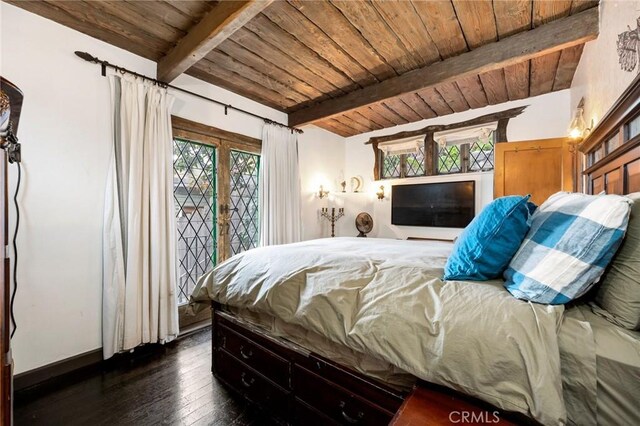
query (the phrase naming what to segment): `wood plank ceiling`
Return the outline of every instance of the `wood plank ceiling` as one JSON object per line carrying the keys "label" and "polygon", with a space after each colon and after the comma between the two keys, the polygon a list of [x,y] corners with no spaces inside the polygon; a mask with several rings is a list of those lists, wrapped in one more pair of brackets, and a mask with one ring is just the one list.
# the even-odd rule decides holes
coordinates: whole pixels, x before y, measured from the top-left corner
{"label": "wood plank ceiling", "polygon": [[[482,46],[597,6],[598,0],[541,0],[331,1],[276,0],[192,66],[186,73],[285,112],[291,113],[478,48]],[[388,99],[313,122],[344,137],[374,130],[569,88],[584,45],[580,44],[494,70]],[[152,60],[159,61],[216,5],[214,1],[5,1]]]}

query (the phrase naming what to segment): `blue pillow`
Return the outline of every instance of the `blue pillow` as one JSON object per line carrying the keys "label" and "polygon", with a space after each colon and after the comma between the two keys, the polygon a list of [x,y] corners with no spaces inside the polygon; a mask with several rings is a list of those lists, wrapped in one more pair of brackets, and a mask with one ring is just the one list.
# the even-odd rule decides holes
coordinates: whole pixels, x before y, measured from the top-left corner
{"label": "blue pillow", "polygon": [[530,227],[530,218],[536,207],[533,203],[528,202],[530,195],[525,196],[509,196],[498,198],[485,207],[482,211],[464,230],[454,245],[453,251],[446,263],[444,275],[444,280],[469,280],[482,281],[500,277],[523,241]]}

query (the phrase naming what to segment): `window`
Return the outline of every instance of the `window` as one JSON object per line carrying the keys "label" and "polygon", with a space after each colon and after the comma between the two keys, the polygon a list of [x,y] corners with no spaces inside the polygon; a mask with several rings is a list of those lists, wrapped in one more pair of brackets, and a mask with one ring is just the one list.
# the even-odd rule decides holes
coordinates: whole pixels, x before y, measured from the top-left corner
{"label": "window", "polygon": [[494,166],[494,156],[495,132],[492,132],[490,139],[485,141],[481,141],[479,140],[472,143],[470,147],[470,164],[469,169],[472,171],[484,171],[493,170]]}
{"label": "window", "polygon": [[400,168],[401,161],[401,155],[397,154],[383,154],[383,172],[382,174],[383,178],[397,178],[401,177],[401,166]]}
{"label": "window", "polygon": [[437,146],[438,154],[438,165],[437,170],[438,174],[459,173],[462,168],[462,159],[459,145],[445,145],[443,146]]}
{"label": "window", "polygon": [[258,191],[258,175],[260,160],[260,155],[231,150],[230,175],[231,179],[230,196],[231,206],[230,229],[231,251],[232,255],[257,247],[259,240]]}
{"label": "window", "polygon": [[[366,143],[372,145],[375,155],[374,179],[410,178],[414,177],[473,172],[490,171],[494,169],[494,147],[497,142],[507,142],[507,127],[510,119],[522,113],[526,107],[518,107],[489,114],[462,122],[443,125],[430,125],[418,130],[401,132],[395,135],[373,137]],[[640,130],[640,125],[635,122],[629,124],[630,132],[635,132],[636,127]]]}
{"label": "window", "polygon": [[[379,150],[380,160],[382,167],[381,179],[404,178],[442,174],[487,171],[494,170],[494,156],[495,132],[490,126],[476,129],[461,129],[459,133],[455,132],[449,132],[445,135],[434,134],[437,139],[426,140],[420,139],[419,146],[408,149],[405,143],[400,143],[395,148],[393,142],[382,146]],[[431,149],[437,164],[429,167],[428,160],[425,154],[427,149]]]}
{"label": "window", "polygon": [[257,246],[259,238],[258,195],[258,174],[260,163],[261,142],[256,139],[207,126],[177,117],[172,117],[174,141],[173,171],[174,197],[176,209],[177,242],[179,322],[181,327],[207,320],[211,310],[204,310],[194,317],[186,315],[186,306],[199,278],[219,263],[234,255]]}
{"label": "window", "polygon": [[216,175],[215,171],[216,157],[216,151],[214,147],[180,139],[174,139],[174,161],[173,165],[174,173],[174,200],[176,204],[177,226],[178,239],[177,244],[178,266],[178,304],[187,303],[190,295],[195,286],[197,278],[213,267],[216,262]]}
{"label": "window", "polygon": [[424,176],[425,174],[425,148],[423,143],[415,153],[411,153],[406,155],[405,162],[405,177]]}
{"label": "window", "polygon": [[380,159],[382,162],[382,178],[400,178],[418,176],[424,176],[426,171],[425,162],[425,138],[423,134],[418,136],[395,140],[380,145]]}

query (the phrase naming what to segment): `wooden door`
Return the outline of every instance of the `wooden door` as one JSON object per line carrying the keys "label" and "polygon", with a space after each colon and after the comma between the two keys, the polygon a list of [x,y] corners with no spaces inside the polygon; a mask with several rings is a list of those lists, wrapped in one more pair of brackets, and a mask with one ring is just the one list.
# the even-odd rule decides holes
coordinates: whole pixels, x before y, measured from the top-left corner
{"label": "wooden door", "polygon": [[542,203],[551,195],[559,191],[575,191],[575,156],[575,146],[573,140],[566,138],[557,138],[529,141],[496,143],[495,151],[494,198],[510,195],[521,195],[532,194],[531,201],[538,205]]}

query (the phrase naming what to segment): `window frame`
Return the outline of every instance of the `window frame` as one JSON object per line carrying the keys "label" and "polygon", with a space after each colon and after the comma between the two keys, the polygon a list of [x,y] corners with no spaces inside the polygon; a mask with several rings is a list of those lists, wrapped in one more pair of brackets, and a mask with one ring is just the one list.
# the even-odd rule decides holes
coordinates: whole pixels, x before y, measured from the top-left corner
{"label": "window frame", "polygon": [[[481,116],[466,121],[443,125],[430,125],[418,130],[401,132],[391,135],[370,138],[366,144],[371,144],[374,152],[374,180],[400,179],[442,175],[451,175],[471,172],[476,173],[483,170],[469,171],[469,144],[461,145],[461,168],[460,172],[444,173],[438,173],[438,145],[433,138],[436,133],[497,122],[494,139],[494,150],[496,144],[508,142],[507,133],[507,127],[510,119],[521,114],[528,106],[523,106]],[[378,147],[380,143],[416,136],[424,135],[425,151],[424,159],[425,165],[425,171],[424,175],[406,176],[405,154],[400,155],[400,177],[383,177],[384,157],[384,151]]]}
{"label": "window frame", "polygon": [[[230,200],[230,156],[231,150],[239,151],[257,155],[261,154],[262,141],[259,139],[228,131],[172,115],[172,139],[182,139],[205,145],[213,146],[216,150],[216,187],[217,199],[216,212],[220,212],[221,207]],[[178,305],[179,322],[181,333],[194,327],[208,325],[211,317],[211,309],[205,309],[195,316],[186,315],[187,304]],[[229,258],[228,232],[222,232],[221,228],[222,222],[217,220],[216,238],[217,242],[217,265]]]}

